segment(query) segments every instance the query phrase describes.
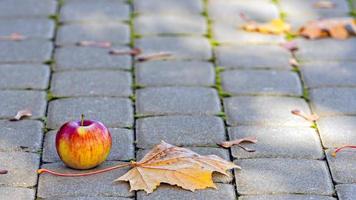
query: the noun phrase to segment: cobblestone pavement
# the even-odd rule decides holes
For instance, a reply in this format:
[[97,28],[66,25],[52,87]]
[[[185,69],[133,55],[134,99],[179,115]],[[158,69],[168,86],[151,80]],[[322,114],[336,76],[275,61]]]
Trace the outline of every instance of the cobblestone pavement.
[[[8,174],[0,176],[0,200],[24,199],[73,200],[88,200],[131,199],[144,200],[177,199],[214,200],[218,199],[261,200],[356,200],[356,152],[344,151],[336,158],[330,157],[330,148],[356,143],[356,39],[341,41],[329,39],[313,41],[297,39],[300,50],[294,55],[302,63],[298,69],[292,69],[288,62],[292,55],[278,44],[285,41],[284,37],[245,32],[236,28],[244,23],[239,16],[241,12],[260,21],[268,21],[282,14],[294,26],[299,26],[308,20],[323,17],[347,16],[356,2],[341,0],[332,0],[338,5],[333,9],[316,9],[311,6],[317,0],[247,0],[67,0],[63,1],[47,0],[0,0],[0,36],[18,32],[29,38],[22,41],[0,41],[0,168],[9,170]],[[65,121],[78,119],[81,113],[92,119],[100,120],[110,127],[113,139],[113,148],[107,162],[102,167],[139,158],[162,139],[169,143],[188,147],[202,154],[215,154],[239,164],[242,168],[231,173],[230,177],[214,176],[218,190],[202,190],[194,193],[164,185],[150,195],[140,192],[129,192],[128,183],[112,183],[113,179],[123,174],[125,169],[89,177],[65,178],[36,174],[35,170],[41,167],[66,171],[73,171],[63,166],[54,150],[54,136],[58,127]],[[108,55],[108,49],[89,47],[77,47],[76,43],[83,40],[108,41],[113,43],[115,49],[141,48],[146,53],[165,51],[172,52],[175,58],[165,61],[135,62],[134,57]],[[257,151],[249,154],[237,147],[227,151],[217,147],[215,142],[255,135],[260,142],[252,147]],[[307,113],[314,112],[321,116],[315,126],[289,113],[295,107]],[[15,122],[8,121],[17,111],[29,107],[34,111],[32,119]]]

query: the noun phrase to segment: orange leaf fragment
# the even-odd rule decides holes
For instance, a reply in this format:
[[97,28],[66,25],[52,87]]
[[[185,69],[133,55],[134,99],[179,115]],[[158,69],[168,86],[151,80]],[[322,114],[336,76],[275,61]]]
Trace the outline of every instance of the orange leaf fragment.
[[217,144],[220,146],[225,148],[229,148],[235,145],[240,145],[242,143],[246,142],[253,143],[257,143],[257,138],[253,136],[249,136],[251,137],[247,137],[243,138],[230,141],[225,141]]
[[108,48],[110,48],[112,46],[111,42],[101,41],[81,41],[76,43],[77,46],[90,47]]
[[253,21],[249,22],[242,26],[243,29],[250,32],[258,32],[266,34],[281,34],[285,33],[290,32],[291,26],[287,23],[286,23],[281,19],[273,19],[273,20],[267,23],[258,23]]
[[0,36],[0,40],[11,41],[21,41],[25,39],[26,39],[26,37],[19,33],[11,33],[10,35],[4,36]]
[[153,192],[161,183],[166,183],[172,185],[176,185],[190,191],[194,191],[197,189],[204,189],[209,187],[214,188],[216,187],[212,180],[212,172],[218,172],[227,175],[226,170],[240,167],[217,156],[213,155],[202,156],[188,149],[174,146],[163,141],[159,145],[155,146],[150,152],[146,154],[142,160],[136,163],[133,163],[133,168],[127,173],[115,180],[116,181],[129,181],[131,187],[130,191],[137,190],[143,190],[149,193]]
[[31,117],[32,115],[32,114],[31,110],[27,109],[22,110],[18,111],[16,115],[11,119],[9,120],[12,121],[18,121],[25,117]]
[[299,116],[308,121],[313,122],[314,122],[319,119],[319,116],[317,114],[313,114],[309,115],[298,109],[295,109],[290,112],[293,114]]
[[313,4],[313,7],[318,8],[327,9],[334,8],[336,7],[335,3],[331,2],[332,1],[321,0]]

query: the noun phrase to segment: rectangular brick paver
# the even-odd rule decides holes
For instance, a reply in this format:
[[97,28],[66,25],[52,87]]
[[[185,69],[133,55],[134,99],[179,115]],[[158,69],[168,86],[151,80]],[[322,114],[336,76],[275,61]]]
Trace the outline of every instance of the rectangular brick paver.
[[172,0],[167,0],[163,1],[159,0],[136,0],[134,1],[134,5],[135,11],[136,11],[141,15],[150,15],[152,14],[159,15],[174,14],[179,16],[192,15],[200,15],[203,10],[203,2],[200,0],[178,0],[180,1]]
[[33,189],[23,188],[5,187],[0,187],[0,192],[2,200],[34,200],[35,198],[35,190]]
[[53,0],[45,0],[41,1],[35,0],[25,0],[27,1],[19,0],[2,0],[0,3],[0,18],[21,17],[27,18],[30,17],[47,17],[52,14],[55,14],[57,5],[57,1]]
[[339,200],[352,200],[356,198],[356,185],[354,184],[340,184],[342,185],[337,185],[336,188],[337,194],[339,198]]
[[281,200],[336,200],[335,198],[327,196],[309,195],[300,195],[287,194],[283,195],[259,195],[253,196],[255,195],[247,196],[242,196],[238,199],[241,200]]
[[13,33],[19,33],[23,35],[28,38],[36,38],[49,39],[53,37],[55,28],[55,25],[53,20],[43,18],[25,19],[3,19],[2,21],[0,16],[0,35],[9,35]]
[[331,156],[332,150],[327,150],[326,152],[328,164],[329,164],[330,170],[332,175],[333,181],[339,184],[342,183],[355,183],[356,181],[356,156],[354,151],[350,150],[344,150],[340,152],[338,152],[336,157]]

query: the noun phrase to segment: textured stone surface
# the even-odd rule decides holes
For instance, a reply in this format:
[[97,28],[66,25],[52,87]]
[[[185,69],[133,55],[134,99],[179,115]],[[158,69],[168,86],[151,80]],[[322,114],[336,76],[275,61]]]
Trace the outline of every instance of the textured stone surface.
[[354,184],[340,184],[342,185],[337,185],[336,188],[337,193],[339,200],[354,200],[356,197],[356,185]]
[[96,70],[90,71],[69,71],[54,73],[52,77],[51,89],[52,93],[56,96],[116,96],[127,97],[132,94],[131,87],[132,81],[131,74],[127,72]]
[[2,200],[34,200],[35,198],[35,190],[32,189],[22,188],[4,187],[0,187],[0,192]]
[[32,112],[32,117],[30,118],[36,118],[43,117],[45,113],[46,107],[46,94],[45,92],[35,91],[23,91],[7,90],[3,90],[1,91],[0,92],[0,117],[5,118],[11,118],[16,115],[17,112],[24,109],[30,109]]
[[54,33],[54,23],[52,20],[48,19],[10,19],[12,20],[6,19],[8,20],[0,20],[0,35],[9,35],[13,33],[20,33],[26,37],[29,38],[52,38]]
[[218,65],[227,68],[273,68],[290,69],[289,62],[290,54],[285,50],[281,47],[272,45],[223,45],[216,48],[216,54]]
[[19,152],[0,152],[0,169],[4,169],[8,170],[8,174],[2,174],[0,177],[0,181],[1,185],[11,186],[24,187],[31,187],[37,185],[37,174],[35,173],[39,166],[40,162],[40,157],[38,154]]
[[159,15],[174,14],[180,16],[184,16],[188,14],[199,15],[203,10],[203,2],[199,0],[178,0],[180,1],[172,0],[167,0],[163,1],[159,0],[135,0],[134,3],[134,7],[137,12],[142,15],[143,14],[147,15],[154,14]]
[[[45,174],[40,175],[39,182],[38,191],[37,196],[41,198],[47,198],[52,199],[52,197],[79,196],[95,196],[130,197],[134,194],[129,192],[129,185],[125,182],[114,182],[112,181],[124,174],[128,170],[124,169],[118,169],[112,171],[100,174],[90,176],[82,177],[61,177],[53,176]],[[67,168],[63,164],[59,163],[55,163],[51,164],[45,164],[41,167],[48,169],[69,173],[76,173],[78,171]],[[118,164],[118,162],[106,162],[95,169],[99,169]]]
[[41,149],[42,143],[42,138],[43,136],[42,131],[43,125],[40,121],[26,120],[15,122],[13,122],[2,120],[0,122],[0,138],[1,136],[0,145],[0,150],[3,151],[21,150],[30,151],[37,151]]
[[170,200],[194,199],[195,200],[214,200],[224,198],[224,200],[234,200],[236,199],[234,190],[232,185],[224,184],[215,184],[217,185],[217,189],[212,189],[198,190],[194,192],[183,190],[175,187],[164,185],[160,186],[155,192],[149,195],[148,195],[141,191],[137,193],[137,199],[140,200],[163,200],[167,199],[168,196]]
[[322,142],[325,147],[340,147],[344,145],[356,144],[356,136],[354,132],[356,128],[356,117],[352,116],[335,116],[333,117],[323,117],[317,122],[321,139],[322,139]]
[[259,195],[253,196],[255,195],[247,196],[242,196],[238,199],[241,200],[336,200],[335,198],[326,196],[310,195],[300,195],[286,194],[284,195]]
[[164,52],[171,53],[173,58],[182,59],[206,60],[212,57],[211,51],[211,47],[208,40],[202,37],[144,37],[144,38],[136,40],[136,46],[144,50],[145,54],[149,54],[153,53]]
[[128,44],[130,40],[130,33],[129,26],[124,24],[111,21],[113,22],[99,23],[72,24],[66,24],[60,27],[56,40],[56,44],[74,44],[81,41],[106,41],[114,43],[124,44]]
[[310,113],[309,108],[307,104],[304,100],[298,98],[284,97],[233,97],[224,99],[224,103],[225,111],[227,115],[227,124],[235,126],[235,125],[246,124],[274,125],[301,126],[310,126],[311,123],[297,116],[291,114],[291,110],[298,109],[302,110],[306,113]]
[[84,197],[58,197],[44,198],[47,200],[47,199],[56,200],[129,200],[132,198],[118,197],[106,197],[96,196],[90,197],[86,197],[82,196]]
[[0,17],[37,17],[39,16],[46,17],[50,15],[55,13],[56,9],[57,1],[53,0],[45,0],[41,1],[35,0],[25,0],[27,1],[19,0],[2,0],[0,3]]
[[243,195],[256,194],[268,194],[272,193],[276,194],[281,193],[297,193],[310,194],[331,195],[334,193],[330,175],[329,174],[326,164],[322,161],[308,160],[282,159],[250,159],[246,160],[240,160],[236,163],[241,166],[243,170],[236,170],[237,189],[239,193]]
[[229,128],[228,130],[231,140],[252,136],[257,137],[258,141],[256,144],[247,144],[242,145],[257,151],[253,152],[248,152],[236,146],[231,148],[232,154],[235,157],[239,159],[248,158],[273,158],[277,157],[292,158],[315,159],[319,159],[323,158],[323,153],[319,138],[315,130],[307,127],[278,127],[256,126],[237,126],[239,127]]
[[261,94],[284,95],[289,95],[302,96],[302,89],[300,81],[297,73],[286,71],[274,71],[254,70],[256,71],[249,70],[247,71],[237,70],[228,71],[224,71],[221,75],[223,89],[228,93],[240,95],[241,94]]
[[6,49],[6,51],[0,51],[0,63],[19,62],[34,62],[41,63],[50,59],[51,57],[52,50],[53,46],[51,42],[50,41],[32,40],[25,40],[23,41],[19,41],[15,42],[11,41],[4,41],[0,42],[0,49]]
[[[56,65],[55,70],[59,70],[82,69],[131,69],[131,56],[118,56],[110,55],[107,49],[100,48],[82,47],[66,47],[64,48],[58,48],[55,53]],[[116,49],[125,50],[129,49],[126,47],[119,47],[113,47]]]
[[356,63],[352,62],[309,62],[307,63],[303,63],[301,68],[304,79],[307,86],[311,88],[316,87],[341,86],[356,86],[356,69],[355,67]]
[[150,16],[140,16],[136,18],[134,23],[135,25],[135,33],[144,35],[155,34],[191,34],[202,35],[206,33],[207,29],[206,19],[203,18],[203,16],[190,16],[186,17],[182,16],[168,15],[163,17],[158,15]]
[[[0,80],[0,88],[3,89],[46,89],[48,86],[50,71],[49,67],[45,65],[40,65],[20,64],[16,64],[12,65],[0,65],[0,74],[4,75]],[[26,74],[26,76],[23,75]]]
[[140,63],[136,65],[136,80],[139,84],[147,86],[209,86],[214,84],[215,80],[215,75],[214,68],[212,64],[207,62],[193,61],[188,62],[180,61],[157,61],[155,62],[146,62]]
[[[336,40],[324,39],[311,41],[309,40],[298,40],[299,49],[296,53],[296,57],[304,61],[313,61],[317,60],[328,61],[356,61],[356,39],[351,38],[347,40]],[[327,51],[324,50],[327,49]]]
[[207,88],[189,87],[186,88],[182,87],[165,87],[161,88],[148,88],[140,90],[137,90],[137,98],[136,105],[137,113],[144,115],[151,115],[174,114],[215,114],[219,112],[221,108],[219,100],[217,93],[214,89]]
[[72,120],[78,120],[81,114],[84,114],[88,119],[97,120],[103,122],[106,126],[111,127],[128,127],[132,126],[133,120],[133,110],[130,99],[119,98],[95,97],[88,97],[86,98],[75,98],[61,99],[49,102],[48,115],[48,127],[53,128],[57,128],[65,122]]
[[327,115],[344,114],[356,114],[356,99],[354,98],[356,95],[356,88],[323,88],[319,89],[314,89],[310,90],[310,94],[311,104],[316,113],[321,116]]
[[111,0],[101,1],[91,0],[87,0],[84,2],[80,0],[70,0],[65,2],[61,9],[61,21],[100,21],[104,22],[108,20],[124,20],[129,18],[129,14],[130,10],[129,5],[125,1]]
[[350,149],[346,149],[337,153],[336,157],[334,157],[330,154],[334,151],[330,150],[327,150],[326,153],[327,159],[330,169],[332,175],[333,181],[337,183],[337,184],[342,183],[355,183],[356,181],[356,156],[354,150]]
[[165,142],[181,146],[181,145],[188,146],[208,146],[206,145],[214,146],[218,142],[225,140],[225,133],[223,121],[217,117],[212,117],[180,116],[167,116],[165,117],[152,117],[140,119],[137,120],[136,129],[137,145],[138,147],[147,148],[159,144],[161,140],[165,141]]
[[[132,131],[127,129],[111,128],[109,130],[111,134],[112,138],[112,147],[109,155],[107,159],[108,160],[130,160],[135,158],[134,153],[133,138],[134,136]],[[42,160],[45,162],[56,162],[60,161],[60,159],[56,151],[55,142],[55,138],[57,131],[51,131],[47,133],[46,133],[44,145],[43,150],[43,155]]]

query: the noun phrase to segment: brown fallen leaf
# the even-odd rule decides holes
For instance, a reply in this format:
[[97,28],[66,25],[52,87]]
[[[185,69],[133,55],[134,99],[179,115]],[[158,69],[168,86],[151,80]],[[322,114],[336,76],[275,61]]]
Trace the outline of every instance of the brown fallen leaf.
[[9,173],[8,172],[8,170],[2,169],[0,169],[0,175],[5,174]]
[[327,37],[331,37],[337,39],[345,39],[356,32],[356,23],[355,19],[351,18],[329,18],[331,19],[326,19],[310,21],[299,30],[300,35],[310,39],[314,39]]
[[253,136],[248,136],[250,137],[246,137],[230,141],[225,141],[217,144],[220,146],[225,148],[229,148],[235,145],[240,145],[240,144],[245,142],[252,143],[257,143],[257,138]]
[[227,170],[240,167],[215,155],[202,156],[188,149],[174,146],[163,141],[158,145],[157,145],[138,162],[132,162],[118,165],[108,168],[92,172],[77,174],[64,174],[45,169],[38,170],[38,173],[49,173],[58,176],[71,177],[86,176],[100,173],[124,167],[133,167],[127,173],[115,180],[116,181],[129,181],[131,187],[130,191],[137,190],[143,190],[149,193],[153,192],[161,183],[165,183],[179,186],[186,190],[195,191],[196,189],[215,188],[215,185],[212,180],[212,172],[218,172],[227,176]]
[[336,157],[336,154],[339,152],[344,149],[349,149],[347,148],[355,149],[356,147],[355,145],[347,145],[340,147],[334,150],[331,154],[333,157]]
[[76,43],[77,46],[90,47],[108,48],[109,48],[113,45],[112,44],[111,42],[103,41],[81,41]]
[[31,117],[32,115],[32,114],[31,110],[27,109],[22,110],[18,111],[16,115],[11,119],[9,120],[12,121],[18,121],[25,117]]
[[142,50],[139,48],[134,48],[131,50],[119,50],[113,49],[109,51],[109,54],[114,55],[127,55],[136,56],[142,53]]
[[0,40],[11,41],[21,41],[27,38],[19,33],[11,33],[10,35],[4,36],[0,36]]
[[153,60],[157,60],[164,59],[172,57],[172,54],[168,52],[158,52],[160,53],[156,53],[145,55],[139,56],[137,59],[137,61],[142,62]]
[[291,26],[287,23],[285,22],[281,19],[275,19],[267,23],[259,23],[252,21],[249,22],[242,26],[243,29],[250,32],[257,32],[267,34],[277,34],[277,35],[286,33],[290,32],[291,28]]
[[312,122],[314,122],[319,119],[319,116],[317,114],[313,114],[309,115],[298,109],[295,109],[291,111],[291,113],[300,117],[301,117],[306,120]]
[[314,8],[319,8],[326,9],[335,8],[336,6],[336,4],[330,1],[322,0],[321,1],[315,2],[313,5]]

